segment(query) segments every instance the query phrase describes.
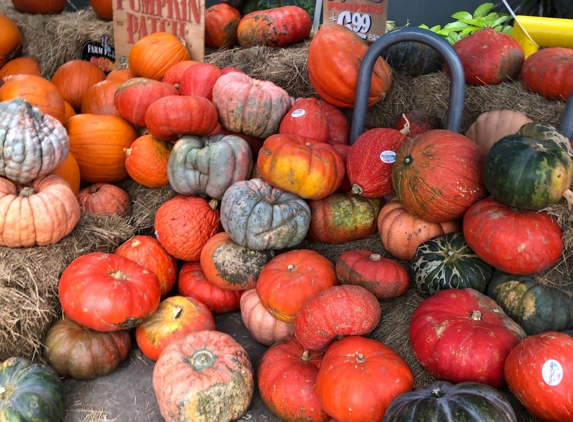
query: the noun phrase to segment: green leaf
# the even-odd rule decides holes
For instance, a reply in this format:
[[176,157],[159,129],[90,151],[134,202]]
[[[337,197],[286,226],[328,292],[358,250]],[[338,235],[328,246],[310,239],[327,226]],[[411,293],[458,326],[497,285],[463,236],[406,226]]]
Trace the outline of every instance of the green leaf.
[[472,15],[468,12],[464,11],[460,11],[452,15],[451,17],[458,20],[468,19],[472,19],[473,18]]
[[489,11],[493,8],[494,4],[492,3],[484,3],[476,8],[476,9],[473,16],[476,17],[481,17],[486,15],[488,11]]
[[461,22],[452,22],[450,23],[449,23],[444,26],[444,29],[454,29],[454,30],[458,29],[460,30],[465,28],[469,26],[465,23]]
[[502,24],[503,23],[508,20],[508,17],[503,16],[494,21],[490,23],[490,26],[495,27]]
[[464,37],[477,31],[480,28],[469,27],[468,28],[460,32],[459,31],[460,36]]
[[479,22],[478,20],[474,19],[459,19],[459,21],[465,23],[469,25],[477,26]]

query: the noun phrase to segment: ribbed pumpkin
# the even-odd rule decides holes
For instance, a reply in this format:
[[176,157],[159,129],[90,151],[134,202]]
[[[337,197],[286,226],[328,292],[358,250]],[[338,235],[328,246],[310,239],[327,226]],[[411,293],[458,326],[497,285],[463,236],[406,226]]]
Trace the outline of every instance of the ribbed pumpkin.
[[379,299],[390,299],[402,295],[409,287],[410,281],[410,277],[407,270],[401,264],[394,260],[383,257],[368,250],[361,249],[344,252],[338,259],[335,266],[337,278],[340,284],[348,284],[361,286],[372,293]]
[[396,258],[406,261],[410,261],[413,258],[418,246],[422,243],[436,236],[461,231],[460,223],[456,220],[442,223],[432,223],[419,218],[405,210],[395,195],[389,202],[384,205],[378,215],[377,224],[378,231],[383,245],[387,252]]
[[252,250],[237,244],[224,232],[216,234],[208,239],[201,251],[200,258],[201,267],[209,281],[224,289],[233,290],[247,290],[255,287],[260,274],[264,266],[270,261],[274,254],[271,250],[264,250],[258,251]]
[[179,91],[181,95],[197,96],[212,100],[212,93],[213,87],[218,79],[222,74],[221,70],[218,66],[208,63],[199,63],[196,65],[191,67],[184,72],[179,81]]
[[51,116],[43,113],[37,108],[21,98],[16,98],[12,100],[0,103],[0,176],[19,183],[26,183],[51,172],[64,161],[70,149],[70,141],[66,130],[58,120]]
[[240,21],[237,30],[237,40],[240,46],[244,48],[249,48],[255,46],[266,46],[275,48],[284,47],[291,44],[301,42],[309,36],[312,28],[312,23],[309,15],[306,10],[301,7],[292,5],[288,5],[265,10],[258,10],[244,15]]
[[[343,108],[353,108],[356,94],[359,70],[364,56],[370,46],[355,33],[344,26],[334,23],[322,24],[309,45],[307,62],[309,79],[313,87],[320,97],[331,104]],[[391,69],[383,58],[379,57],[376,61],[373,69],[367,103],[371,107],[384,98],[391,84],[392,78]]]
[[27,74],[41,76],[41,69],[40,65],[37,60],[29,57],[19,57],[11,60],[7,62],[4,66],[0,67],[0,80],[7,76],[19,74]]
[[482,167],[484,158],[478,146],[463,135],[447,130],[436,129],[426,132],[407,140],[399,149],[392,170],[393,186],[397,196],[405,209],[420,218],[430,222],[441,223],[461,218],[469,207],[477,201],[488,195],[482,181]]
[[331,145],[324,143],[311,143],[306,139],[295,135],[278,134],[267,137],[259,153],[257,167],[263,179],[274,187],[288,191],[305,199],[320,200],[334,193],[343,182],[345,174],[344,161],[341,156]]
[[86,213],[104,216],[111,216],[128,214],[131,210],[131,197],[125,190],[115,185],[107,183],[95,183],[80,189],[77,197],[81,208]]
[[543,211],[538,212],[511,208],[504,205],[492,198],[488,197],[472,205],[465,214],[463,220],[463,229],[464,237],[472,250],[483,260],[497,269],[513,274],[527,275],[543,271],[555,265],[560,258],[563,250],[562,229],[553,216]]
[[113,21],[113,0],[90,0],[89,2],[92,8],[98,17],[103,20],[108,21]]
[[192,60],[186,60],[179,62],[169,68],[162,79],[162,82],[168,83],[174,85],[179,90],[179,83],[182,76],[186,70],[190,67],[200,63],[200,62]]
[[79,166],[82,181],[89,183],[113,183],[121,181],[127,178],[128,174],[125,167],[125,148],[129,148],[131,143],[139,136],[133,126],[120,117],[88,114],[78,114],[69,119],[65,126],[70,137],[70,151],[76,159]]
[[122,83],[119,79],[115,79],[107,80],[107,79],[91,86],[85,93],[82,99],[81,108],[81,113],[86,114],[92,114],[107,115],[120,116],[119,112],[116,107],[114,101],[115,93]]
[[265,138],[277,132],[282,119],[292,105],[289,94],[283,89],[271,82],[254,79],[243,73],[231,72],[219,77],[213,88],[212,95],[212,101],[217,109],[221,125],[227,130],[261,138]]
[[253,164],[250,148],[245,140],[237,136],[231,135],[212,135],[207,137],[186,136],[182,137],[176,142],[169,159],[168,174],[170,185],[176,192],[186,195],[206,195],[212,198],[221,199],[229,187],[238,182],[246,179],[250,176]]
[[126,170],[130,178],[140,185],[152,188],[161,188],[169,185],[168,172],[168,163],[173,147],[172,143],[161,141],[149,135],[143,135],[135,140],[129,147],[125,149],[125,162]]
[[79,192],[80,188],[80,171],[77,162],[72,153],[68,153],[66,158],[59,166],[54,169],[51,173],[55,174],[59,176],[67,182],[70,186],[73,192],[76,196]]
[[49,14],[59,14],[64,11],[65,7],[67,3],[66,0],[45,0],[41,1],[27,0],[12,0],[14,7],[19,11],[23,13],[48,15]]
[[55,72],[52,77],[51,81],[60,91],[63,97],[76,111],[80,111],[84,94],[94,85],[99,82],[105,80],[106,76],[104,72],[98,67],[87,61],[78,59],[69,61],[61,65]]
[[522,82],[524,87],[547,98],[567,101],[573,89],[573,80],[570,76],[573,71],[573,49],[560,47],[548,47],[540,50],[530,55],[525,61],[521,70]]
[[381,197],[393,193],[392,178],[392,170],[396,157],[396,153],[407,138],[404,134],[397,130],[388,128],[371,129],[360,135],[354,144],[350,147],[346,162],[346,169],[348,177],[352,185],[352,193],[371,198]]
[[311,214],[308,204],[298,196],[273,187],[260,178],[238,182],[229,187],[223,197],[221,204],[221,224],[227,234],[238,244],[253,250],[282,249],[296,246],[302,242],[308,231]]
[[114,371],[117,367],[127,356],[131,348],[131,338],[128,330],[123,330],[112,332],[99,332],[82,326],[69,318],[62,317],[54,322],[47,332],[43,345],[43,356],[47,361],[58,373],[62,377],[70,377],[74,379],[84,380],[107,375]]
[[58,176],[53,174],[49,174],[32,180],[31,186],[18,188],[9,180],[0,178],[0,197],[2,201],[0,220],[3,229],[0,235],[0,245],[14,248],[38,245],[49,245],[58,242],[72,231],[79,220],[81,212],[78,202],[68,183]]
[[133,77],[133,76],[130,69],[129,68],[126,68],[122,69],[115,69],[109,72],[106,77],[106,80],[116,80],[122,82],[122,83]]
[[311,216],[308,237],[317,241],[329,244],[339,244],[368,237],[377,231],[377,218],[383,203],[382,198],[366,198],[351,194],[334,193],[321,200],[314,200],[308,201],[311,212]]
[[209,47],[218,49],[234,47],[237,43],[237,28],[242,16],[238,9],[226,3],[219,3],[210,6],[205,11],[205,44]]
[[145,118],[147,110],[153,103],[163,97],[173,95],[178,95],[177,89],[170,84],[165,83],[149,78],[135,77],[127,80],[118,87],[114,96],[114,103],[121,117],[134,125],[142,127],[146,126]]
[[7,16],[1,13],[0,14],[0,25],[3,29],[0,35],[0,68],[4,66],[9,61],[19,56],[22,50],[22,35],[16,24]]
[[186,261],[199,261],[202,248],[210,238],[220,231],[219,210],[217,209],[218,201],[214,200],[208,201],[200,197],[179,195],[161,204],[156,213],[154,223],[155,234],[161,244],[170,255],[178,259]]
[[25,100],[35,107],[39,108],[44,114],[48,114],[56,118],[63,124],[66,122],[66,118],[65,101],[58,88],[51,82],[41,76],[20,74],[8,77],[4,80],[4,84],[0,88],[0,102],[7,101],[19,97]]
[[155,32],[145,36],[135,43],[131,49],[128,56],[129,67],[134,77],[140,77],[154,79],[160,81],[170,67],[181,61],[190,59],[191,58],[188,50],[175,35],[164,32]]

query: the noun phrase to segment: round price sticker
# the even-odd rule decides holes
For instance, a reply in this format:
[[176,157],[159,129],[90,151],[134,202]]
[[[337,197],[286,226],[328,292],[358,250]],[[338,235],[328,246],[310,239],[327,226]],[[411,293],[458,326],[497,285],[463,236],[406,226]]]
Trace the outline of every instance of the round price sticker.
[[548,359],[544,364],[542,368],[542,376],[544,380],[547,384],[551,386],[555,386],[559,384],[563,377],[563,368],[561,364],[557,361],[553,359]]
[[392,151],[386,150],[388,151],[384,151],[380,154],[380,158],[382,162],[392,164],[390,163],[394,163],[396,159],[396,153],[393,151]]
[[291,114],[291,116],[296,118],[305,115],[305,110],[303,109],[295,109]]

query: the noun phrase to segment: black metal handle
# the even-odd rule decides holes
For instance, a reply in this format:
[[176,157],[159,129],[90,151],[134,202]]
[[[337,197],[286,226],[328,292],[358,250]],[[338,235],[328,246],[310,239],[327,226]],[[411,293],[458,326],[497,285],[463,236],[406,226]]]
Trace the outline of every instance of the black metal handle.
[[421,28],[401,28],[384,34],[371,45],[363,58],[359,72],[350,137],[351,146],[363,132],[366,115],[368,98],[370,89],[371,77],[375,62],[388,47],[399,43],[412,41],[427,44],[441,54],[449,68],[451,81],[450,88],[449,104],[446,129],[459,133],[461,126],[465,93],[465,78],[461,62],[455,50],[445,39],[429,30]]
[[560,129],[570,140],[573,139],[573,90],[569,96],[562,118]]

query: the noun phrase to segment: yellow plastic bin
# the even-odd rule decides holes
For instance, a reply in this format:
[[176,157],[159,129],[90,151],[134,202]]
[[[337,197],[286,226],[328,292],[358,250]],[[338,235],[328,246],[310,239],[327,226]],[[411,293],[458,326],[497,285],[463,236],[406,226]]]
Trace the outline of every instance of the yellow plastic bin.
[[[567,19],[551,18],[517,15],[518,22],[514,23],[513,36],[521,45],[525,54],[525,58],[534,53],[541,47],[558,47],[573,48],[573,19]],[[526,35],[523,29],[528,33],[532,40]]]

